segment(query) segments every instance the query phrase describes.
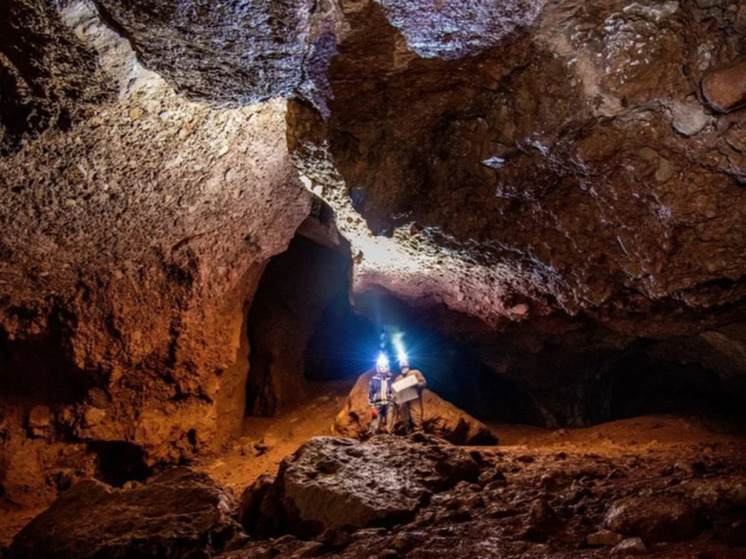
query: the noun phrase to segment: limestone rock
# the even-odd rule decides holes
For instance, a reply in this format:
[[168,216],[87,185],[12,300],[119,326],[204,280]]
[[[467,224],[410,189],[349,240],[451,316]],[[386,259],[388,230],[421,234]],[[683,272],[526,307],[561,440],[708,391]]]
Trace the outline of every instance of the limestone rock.
[[704,78],[702,84],[702,90],[705,97],[711,106],[715,109],[721,112],[729,112],[741,107],[746,101],[746,62],[742,62],[733,66],[709,73]]
[[327,529],[350,527],[388,526],[412,519],[415,513],[434,492],[442,491],[463,480],[475,481],[479,474],[478,465],[468,453],[441,440],[423,437],[423,441],[418,443],[392,436],[378,436],[364,443],[351,439],[317,436],[301,446],[295,454],[283,461],[272,489],[264,497],[261,507],[262,515],[256,527],[258,534],[274,534],[288,532],[304,537],[316,535]]
[[633,497],[613,503],[605,517],[605,523],[608,528],[625,536],[634,536],[639,537],[648,542],[667,541],[682,541],[693,539],[699,533],[699,523],[695,509],[689,502],[680,498],[672,497],[651,498]]
[[[497,444],[498,440],[486,425],[441,398],[431,391],[426,389],[423,394],[424,426],[426,432],[443,438],[454,444],[469,445],[484,445]],[[368,389],[372,371],[360,376],[349,394],[344,406],[335,419],[334,432],[344,436],[362,438],[368,434],[370,423],[370,408],[368,400]]]
[[145,485],[129,490],[119,490],[93,480],[82,481],[66,492],[47,510],[38,516],[15,537],[9,551],[9,556],[14,559],[28,559],[42,557],[53,559],[82,559],[98,557],[133,559],[172,557],[204,557],[243,541],[245,537],[240,527],[231,517],[231,505],[228,497],[205,475],[183,468],[162,474]]

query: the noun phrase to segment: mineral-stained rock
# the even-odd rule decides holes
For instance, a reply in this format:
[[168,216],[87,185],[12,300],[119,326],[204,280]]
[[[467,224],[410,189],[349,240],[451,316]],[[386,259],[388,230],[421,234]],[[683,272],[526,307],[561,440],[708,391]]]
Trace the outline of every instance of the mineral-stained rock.
[[53,559],[82,559],[98,557],[125,559],[206,557],[243,541],[245,537],[240,527],[231,517],[231,504],[228,497],[206,476],[181,467],[161,475],[146,484],[130,490],[119,490],[93,480],[82,481],[64,494],[17,535],[9,550],[10,557],[16,559],[48,558]]
[[613,503],[606,515],[605,522],[608,528],[625,536],[633,536],[640,537],[646,542],[669,541],[683,541],[695,538],[699,531],[699,523],[695,509],[688,501],[675,497],[647,498],[639,497],[633,497]]
[[[497,444],[498,439],[486,425],[446,401],[431,391],[426,389],[423,395],[424,427],[426,432],[443,438],[454,444],[471,445],[484,445]],[[368,389],[372,371],[360,376],[349,394],[344,406],[335,419],[334,430],[337,434],[359,438],[363,437],[368,433],[370,425],[370,407],[368,399]]]
[[721,112],[729,112],[742,106],[746,101],[746,61],[730,67],[709,73],[704,78],[702,84],[702,90],[705,97],[712,107]]
[[301,446],[295,454],[283,461],[272,489],[263,499],[261,516],[255,530],[259,535],[290,532],[305,537],[318,534],[329,528],[387,526],[411,519],[433,492],[442,491],[462,480],[476,480],[479,473],[478,465],[468,453],[439,439],[423,438],[423,442],[418,443],[392,436],[378,436],[364,443],[350,439],[317,436]]

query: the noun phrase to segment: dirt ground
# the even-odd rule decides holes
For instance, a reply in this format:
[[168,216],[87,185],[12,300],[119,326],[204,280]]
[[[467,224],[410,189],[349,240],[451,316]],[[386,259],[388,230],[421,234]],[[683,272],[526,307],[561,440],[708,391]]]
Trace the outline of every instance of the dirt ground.
[[[499,450],[504,455],[524,462],[526,456],[534,456],[539,463],[546,457],[562,454],[581,461],[587,456],[600,457],[611,462],[618,461],[626,463],[637,459],[655,459],[667,464],[690,463],[700,458],[730,463],[735,462],[742,464],[746,453],[746,435],[732,427],[707,420],[670,416],[645,416],[613,422],[585,429],[555,430],[519,425],[496,424],[491,426],[500,438]],[[283,458],[296,450],[301,443],[313,436],[331,434],[331,425],[350,388],[350,382],[319,384],[314,391],[318,395],[299,407],[274,418],[246,418],[242,433],[221,455],[205,458],[193,466],[208,474],[237,497],[261,474],[274,474]],[[0,509],[0,547],[8,545],[13,536],[42,509]]]
[[[571,453],[595,453],[611,457],[637,453],[649,455],[656,452],[675,453],[679,448],[683,453],[688,444],[746,445],[746,431],[717,421],[664,415],[654,415],[621,420],[583,429],[547,429],[533,426],[509,424],[489,424],[499,438],[501,448],[518,453],[531,450],[560,451]],[[293,453],[303,441],[314,436],[329,435],[335,417],[352,385],[347,381],[320,385],[314,391],[319,395],[298,408],[274,418],[249,417],[244,421],[243,432],[221,456],[204,460],[197,465],[198,469],[207,473],[220,484],[239,493],[261,474],[274,474],[283,458]]]

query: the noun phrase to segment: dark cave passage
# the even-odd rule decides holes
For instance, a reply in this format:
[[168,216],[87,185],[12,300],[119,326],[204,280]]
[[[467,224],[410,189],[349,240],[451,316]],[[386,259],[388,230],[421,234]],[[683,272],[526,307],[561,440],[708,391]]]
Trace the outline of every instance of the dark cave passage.
[[498,423],[516,423],[550,427],[583,427],[645,414],[666,413],[744,420],[740,402],[713,367],[706,352],[678,360],[677,345],[645,338],[622,344],[611,340],[615,336],[599,326],[584,324],[564,332],[542,334],[530,324],[487,336],[470,333],[449,310],[413,307],[380,291],[357,293],[353,305],[350,292],[352,261],[348,243],[336,233],[330,212],[305,221],[285,252],[268,262],[249,314],[250,370],[247,383],[247,415],[272,416],[308,397],[310,383],[356,378],[373,367],[383,332],[386,352],[394,359],[393,334],[401,334],[412,366],[423,371],[432,391],[480,420]]

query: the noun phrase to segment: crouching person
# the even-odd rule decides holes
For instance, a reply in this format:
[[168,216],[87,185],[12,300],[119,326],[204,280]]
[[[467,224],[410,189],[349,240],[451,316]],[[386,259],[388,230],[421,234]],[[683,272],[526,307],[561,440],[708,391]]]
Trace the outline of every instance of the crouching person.
[[395,419],[395,404],[392,397],[391,378],[391,373],[388,361],[383,354],[378,360],[376,366],[376,372],[371,379],[369,387],[369,400],[371,408],[371,418],[370,433],[374,434],[380,433],[382,422],[385,422],[385,426],[382,431],[390,435],[393,431]]

